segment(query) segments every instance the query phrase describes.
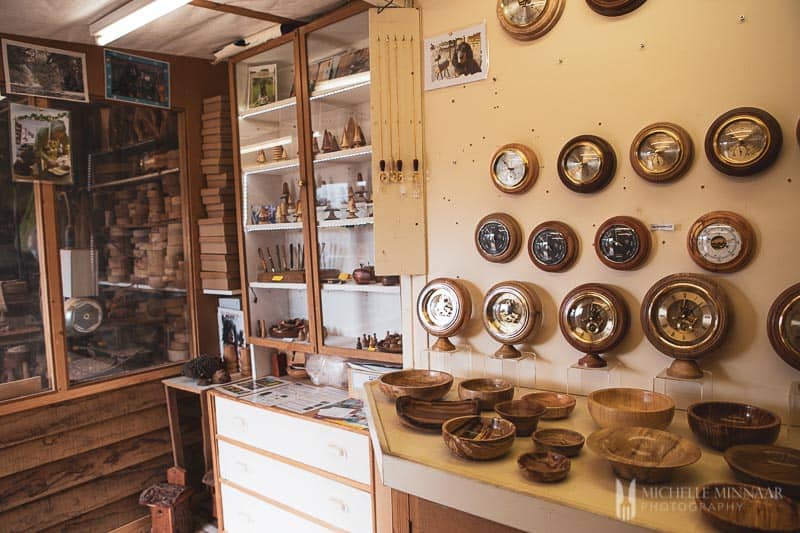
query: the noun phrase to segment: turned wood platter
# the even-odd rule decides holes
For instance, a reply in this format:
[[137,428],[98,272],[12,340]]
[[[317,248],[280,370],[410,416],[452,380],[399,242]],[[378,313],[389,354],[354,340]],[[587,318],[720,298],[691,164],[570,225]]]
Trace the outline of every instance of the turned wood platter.
[[479,414],[479,402],[475,400],[445,401],[432,401],[416,399],[409,396],[402,396],[396,400],[395,406],[397,415],[403,423],[414,429],[435,432],[441,432],[443,423],[450,419],[459,417]]
[[429,400],[437,400],[443,397],[450,389],[453,383],[453,376],[444,372],[431,370],[409,369],[383,374],[379,380],[380,390],[392,400],[403,396],[410,396],[418,399]]
[[696,499],[703,516],[716,528],[723,531],[782,532],[792,532],[800,529],[800,518],[796,504],[787,497],[776,498],[774,493],[762,487],[739,483],[710,483],[698,487]]
[[475,460],[490,460],[501,456],[510,450],[514,442],[516,430],[515,426],[510,422],[501,418],[494,418],[478,416],[466,416],[447,420],[442,427],[443,438],[449,449],[456,455],[463,458]]
[[748,483],[769,487],[780,487],[783,494],[795,498],[800,497],[800,450],[780,446],[760,445],[737,445],[729,448],[725,451],[724,458],[739,480]]
[[761,444],[766,445],[774,443],[780,432],[781,420],[779,416],[768,410],[752,405],[734,402],[711,401],[694,403],[687,408],[687,418],[691,430],[702,442],[715,449],[723,451],[732,446],[742,444]]
[[670,424],[674,415],[675,404],[671,397],[653,391],[631,388],[608,388],[591,392],[587,399],[588,410],[595,423],[602,428],[613,427],[634,426],[664,429]]

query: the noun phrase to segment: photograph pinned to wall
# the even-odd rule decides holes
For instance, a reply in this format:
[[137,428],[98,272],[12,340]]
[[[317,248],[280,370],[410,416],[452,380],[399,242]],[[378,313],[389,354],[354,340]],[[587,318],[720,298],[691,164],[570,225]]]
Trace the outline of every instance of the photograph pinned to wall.
[[424,56],[425,90],[429,90],[456,85],[460,85],[486,79],[488,75],[489,63],[486,28],[486,24],[484,20],[482,23],[463,29],[424,39]]
[[167,62],[105,49],[104,53],[105,75],[105,95],[106,99],[157,107],[166,109],[170,109],[170,64]]
[[245,343],[244,322],[244,313],[240,310],[234,310],[220,307],[217,314],[218,320],[218,330],[220,341],[220,354],[224,353],[224,344],[230,344],[243,347]]
[[40,181],[60,185],[68,185],[73,183],[69,128],[69,111],[33,107],[13,103],[9,105],[12,143],[12,179],[16,182]]
[[86,70],[86,54],[9,40],[2,38],[2,46],[6,94],[11,93],[74,101],[89,102],[89,97]]
[[247,91],[248,89],[247,102],[248,109],[254,109],[277,101],[277,64],[266,64],[249,67],[248,82]]

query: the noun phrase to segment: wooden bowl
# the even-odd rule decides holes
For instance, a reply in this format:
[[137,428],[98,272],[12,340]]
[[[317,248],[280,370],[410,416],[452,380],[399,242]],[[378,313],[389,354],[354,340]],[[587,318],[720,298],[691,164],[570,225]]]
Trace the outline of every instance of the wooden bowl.
[[800,498],[800,450],[778,446],[760,445],[737,445],[727,449],[724,454],[725,459],[737,478],[741,481],[767,487],[780,487],[783,494],[796,499]]
[[442,434],[445,442],[451,451],[456,455],[463,458],[475,460],[489,460],[502,456],[513,446],[516,430],[514,424],[502,418],[497,418],[477,416],[465,416],[451,419],[442,424]]
[[492,410],[496,404],[505,401],[511,400],[514,395],[514,385],[505,380],[494,378],[478,378],[463,381],[459,383],[458,390],[459,398],[464,399],[475,399],[479,400],[481,410]]
[[446,401],[435,401],[421,400],[407,396],[402,396],[396,399],[396,412],[402,423],[412,428],[427,431],[441,432],[442,424],[446,421],[453,418],[479,414],[479,404],[477,400]]
[[671,423],[675,408],[675,403],[669,396],[651,391],[631,388],[609,388],[595,391],[588,396],[587,403],[590,414],[597,425],[602,428],[635,426],[659,429],[664,429]]
[[701,458],[700,448],[690,440],[669,432],[645,427],[616,427],[598,430],[588,437],[587,445],[591,450],[609,461],[613,470],[618,477],[625,479],[636,479],[641,482],[654,483],[667,481],[675,470],[691,465]]
[[734,402],[710,401],[691,404],[687,410],[688,423],[692,431],[702,442],[715,449],[723,451],[732,446],[740,444],[773,444],[778,437],[780,430],[781,420],[779,416],[765,409],[752,405]]
[[571,460],[564,455],[548,451],[542,452],[531,452],[523,454],[518,458],[517,463],[525,476],[534,481],[541,482],[556,482],[565,479],[571,467]]
[[549,420],[560,419],[568,417],[574,409],[576,404],[575,398],[567,394],[552,392],[537,392],[528,394],[522,397],[522,400],[535,401],[541,403],[546,407],[546,411],[540,418],[544,420]]
[[515,400],[511,400],[498,403],[494,406],[494,410],[503,418],[513,423],[516,427],[516,436],[530,436],[537,427],[539,419],[546,410],[545,406],[540,403],[531,401]]
[[426,400],[437,400],[443,397],[451,389],[453,382],[453,376],[445,372],[430,370],[410,369],[387,373],[382,375],[379,380],[379,388],[387,397],[394,399],[404,396],[410,396],[414,398]]
[[800,517],[796,503],[784,496],[775,497],[774,491],[770,494],[766,488],[740,483],[709,483],[697,488],[696,500],[703,515],[717,530],[740,532],[792,532],[800,529]]
[[576,431],[560,428],[548,428],[535,431],[532,436],[533,441],[537,451],[551,451],[569,457],[577,456],[580,452],[585,442],[584,436]]

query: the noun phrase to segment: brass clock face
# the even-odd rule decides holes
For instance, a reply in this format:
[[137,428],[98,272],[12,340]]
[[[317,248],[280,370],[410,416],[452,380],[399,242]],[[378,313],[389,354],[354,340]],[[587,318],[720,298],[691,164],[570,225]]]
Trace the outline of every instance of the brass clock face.
[[584,343],[597,343],[605,341],[614,330],[616,321],[616,311],[608,300],[598,295],[587,294],[576,298],[568,310],[566,318],[568,327],[571,334]]
[[562,148],[558,162],[558,170],[559,176],[564,184],[573,191],[584,193],[594,192],[606,186],[613,176],[616,165],[616,158],[612,147],[605,140],[589,134],[572,139]]
[[500,190],[507,193],[522,193],[529,189],[538,178],[539,165],[537,156],[531,149],[519,144],[510,144],[502,147],[494,154],[490,167],[490,172],[494,185]]
[[510,261],[519,251],[521,236],[520,229],[515,220],[508,215],[500,213],[494,213],[483,218],[478,224],[475,231],[475,244],[480,254],[488,261],[500,263]]
[[692,225],[687,238],[687,245],[691,257],[698,265],[707,270],[717,272],[733,272],[741,269],[750,261],[754,247],[754,232],[747,220],[735,213],[726,211],[715,211],[702,216]]
[[484,312],[483,319],[486,330],[494,339],[502,343],[511,344],[519,342],[530,336],[539,323],[539,319],[541,306],[537,297],[523,284],[516,282],[502,282],[492,287],[487,293],[484,299]]
[[648,255],[650,247],[650,234],[644,224],[632,217],[620,216],[622,217],[613,217],[605,222],[598,228],[595,238],[595,250],[598,256],[605,265],[618,270],[628,270],[633,269],[641,265]]
[[501,27],[513,37],[520,40],[532,40],[540,37],[552,29],[559,18],[564,7],[564,0],[498,0],[496,11]]
[[559,312],[559,326],[567,342],[577,349],[589,354],[578,363],[584,366],[605,366],[605,362],[597,355],[615,347],[622,339],[627,331],[629,320],[627,307],[621,297],[609,287],[598,284],[586,284],[577,287],[568,293],[562,302]]
[[556,272],[565,270],[571,266],[577,256],[578,241],[575,233],[569,226],[557,221],[548,221],[539,225],[531,232],[528,242],[528,251],[532,262],[540,269],[551,272]]
[[420,292],[417,302],[417,317],[427,332],[433,335],[443,337],[455,334],[469,319],[471,315],[471,300],[468,292],[458,280],[447,278],[438,278],[429,282]]
[[800,282],[788,288],[778,296],[770,308],[767,321],[767,333],[774,350],[785,362],[800,371]]
[[776,120],[768,112],[755,108],[737,108],[722,115],[713,122],[706,135],[705,148],[707,156],[712,165],[723,173],[735,176],[747,176],[764,170],[776,160],[782,144],[782,132]]
[[684,174],[691,164],[693,151],[691,140],[687,132],[679,126],[669,123],[657,123],[648,126],[639,132],[631,145],[630,160],[635,171],[642,177],[650,181],[661,182],[672,180],[677,178]]

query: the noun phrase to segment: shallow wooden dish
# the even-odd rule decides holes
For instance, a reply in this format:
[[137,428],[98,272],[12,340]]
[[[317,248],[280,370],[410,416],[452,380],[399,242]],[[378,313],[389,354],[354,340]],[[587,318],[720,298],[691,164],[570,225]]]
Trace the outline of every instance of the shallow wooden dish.
[[394,399],[404,396],[410,396],[414,398],[426,400],[437,400],[443,397],[451,389],[453,382],[453,376],[444,372],[431,370],[409,369],[383,374],[379,380],[379,388],[387,397]]
[[531,452],[523,454],[518,458],[517,463],[525,476],[534,481],[541,482],[556,482],[565,479],[571,467],[571,460],[564,455],[548,451],[542,452]]
[[496,404],[505,401],[511,400],[514,395],[514,385],[505,380],[494,378],[478,378],[463,381],[459,383],[458,390],[459,398],[464,399],[475,399],[479,400],[481,410],[492,410]]
[[537,451],[551,451],[569,457],[577,456],[580,452],[585,442],[584,436],[576,431],[560,428],[548,428],[535,431],[532,436],[533,441]]
[[775,498],[774,491],[770,495],[765,488],[741,483],[709,483],[697,488],[696,500],[703,515],[716,529],[724,531],[741,532],[786,532],[797,531],[800,527],[800,519],[797,506],[793,501],[786,497]]
[[595,422],[600,428],[633,426],[663,429],[670,424],[674,415],[675,403],[669,396],[651,391],[631,388],[610,388],[593,391],[587,398],[588,411]]
[[703,442],[712,448],[723,451],[732,446],[742,444],[773,444],[778,437],[780,430],[781,420],[779,416],[765,409],[752,405],[733,402],[710,401],[691,404],[687,410],[687,419],[692,432]]
[[725,451],[724,458],[739,480],[748,483],[769,487],[781,487],[782,494],[795,498],[800,498],[800,450],[785,447],[765,445],[737,445],[729,448]]
[[514,400],[510,400],[497,403],[494,407],[495,412],[505,419],[513,423],[516,427],[516,436],[530,436],[537,427],[539,419],[546,410],[545,406],[540,403],[532,401]]
[[445,401],[432,401],[416,399],[409,396],[402,396],[396,399],[395,405],[397,414],[401,421],[408,426],[415,429],[427,431],[440,432],[445,421],[453,418],[479,414],[479,402],[475,400]]
[[591,450],[609,461],[613,470],[618,477],[625,479],[636,479],[641,482],[656,483],[667,481],[675,470],[688,466],[698,461],[701,456],[701,449],[688,439],[666,431],[643,427],[617,427],[598,430],[588,437],[587,445]]
[[515,426],[510,422],[501,418],[474,416],[452,418],[442,425],[443,439],[451,451],[456,455],[463,458],[475,460],[490,460],[504,455],[513,446],[516,430]]
[[545,413],[540,418],[544,420],[562,419],[568,417],[574,409],[576,404],[576,399],[568,394],[552,392],[538,392],[528,394],[522,397],[522,400],[535,401],[543,404],[546,408]]

